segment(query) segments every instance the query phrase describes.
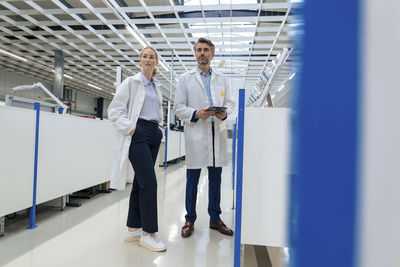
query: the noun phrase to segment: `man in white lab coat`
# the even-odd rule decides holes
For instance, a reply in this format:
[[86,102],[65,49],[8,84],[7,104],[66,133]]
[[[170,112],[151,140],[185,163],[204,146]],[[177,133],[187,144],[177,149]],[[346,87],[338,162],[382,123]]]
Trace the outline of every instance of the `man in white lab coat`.
[[[208,211],[210,218],[210,228],[217,230],[223,234],[228,235],[233,235],[233,231],[224,224],[220,217],[221,212],[220,205],[220,193],[222,168],[227,162],[227,130],[224,121],[234,108],[235,103],[232,97],[230,85],[228,79],[222,75],[219,71],[210,67],[210,64],[215,52],[215,45],[209,40],[201,37],[194,46],[197,67],[183,74],[177,84],[174,108],[175,114],[185,122],[184,130],[185,134],[186,163],[187,167],[186,194],[186,199],[185,204],[187,213],[185,217],[186,222],[181,231],[181,237],[190,237],[194,229],[194,223],[197,217],[196,212],[197,187],[200,175],[201,169],[208,167],[209,193]],[[211,111],[206,109],[210,107],[225,107],[226,110]]]

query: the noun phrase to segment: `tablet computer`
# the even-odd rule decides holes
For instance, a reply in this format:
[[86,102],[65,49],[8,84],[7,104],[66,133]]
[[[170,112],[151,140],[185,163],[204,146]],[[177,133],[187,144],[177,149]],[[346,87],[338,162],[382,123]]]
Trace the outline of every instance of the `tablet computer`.
[[208,111],[213,111],[217,114],[221,113],[227,109],[227,107],[223,107],[213,106],[206,109]]

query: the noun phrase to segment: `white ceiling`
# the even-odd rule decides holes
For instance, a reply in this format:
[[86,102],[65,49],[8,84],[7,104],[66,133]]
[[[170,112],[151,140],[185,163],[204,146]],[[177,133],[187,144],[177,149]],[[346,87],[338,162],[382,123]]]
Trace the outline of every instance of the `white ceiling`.
[[[292,18],[289,16],[291,4],[284,0],[264,0],[258,4],[256,0],[156,0],[149,1],[139,0],[84,0],[24,1],[10,0],[0,2],[0,49],[24,58],[26,62],[0,52],[0,67],[29,74],[49,82],[53,82],[54,50],[62,50],[65,55],[65,73],[64,84],[72,89],[83,91],[88,94],[109,99],[113,97],[117,66],[122,66],[131,73],[139,72],[138,53],[143,47],[126,27],[131,27],[147,44],[155,47],[168,70],[158,66],[159,74],[155,77],[163,85],[164,94],[168,96],[171,85],[171,70],[173,70],[172,87],[176,86],[175,81],[183,72],[195,67],[196,63],[193,54],[193,43],[200,37],[210,38],[216,46],[216,52],[212,66],[218,68],[231,77],[233,89],[245,88],[252,91],[266,66],[284,49],[293,47],[288,34],[287,22]],[[287,64],[276,79],[276,87],[291,75],[290,64]],[[102,89],[100,90],[88,85],[89,83]],[[172,68],[171,55],[175,54]]]

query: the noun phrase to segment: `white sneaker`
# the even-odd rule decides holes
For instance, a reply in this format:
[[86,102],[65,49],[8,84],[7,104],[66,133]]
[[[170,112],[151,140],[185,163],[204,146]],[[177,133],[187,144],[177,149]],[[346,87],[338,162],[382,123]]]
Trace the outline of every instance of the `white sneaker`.
[[142,231],[142,229],[139,229],[133,232],[131,232],[127,229],[126,235],[124,240],[127,242],[138,241],[140,238]]
[[140,237],[139,245],[140,245],[152,251],[160,252],[165,251],[166,251],[166,247],[162,241],[154,234],[150,234],[146,236],[143,235],[143,232]]

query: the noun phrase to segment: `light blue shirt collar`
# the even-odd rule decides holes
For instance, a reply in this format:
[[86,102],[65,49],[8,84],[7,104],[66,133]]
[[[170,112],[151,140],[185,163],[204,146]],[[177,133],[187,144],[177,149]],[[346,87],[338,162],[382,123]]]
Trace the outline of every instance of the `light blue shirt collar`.
[[[202,76],[206,77],[205,73],[197,66],[197,70]],[[207,76],[212,74],[212,69],[210,66],[210,69],[207,75]]]
[[141,72],[143,84],[145,87],[151,85],[155,86],[154,85],[154,82],[150,81],[144,76],[142,72]]

